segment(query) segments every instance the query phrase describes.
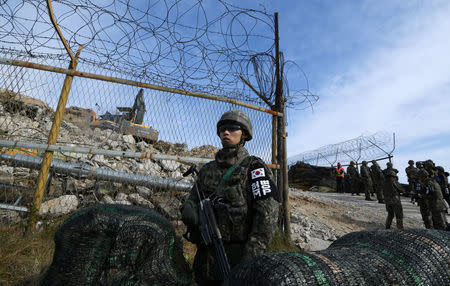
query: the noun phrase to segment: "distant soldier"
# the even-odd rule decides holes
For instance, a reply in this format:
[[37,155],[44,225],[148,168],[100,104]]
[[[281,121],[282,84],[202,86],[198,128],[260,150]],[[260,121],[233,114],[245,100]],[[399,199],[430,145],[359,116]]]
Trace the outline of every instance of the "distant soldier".
[[415,204],[414,203],[414,201],[416,197],[416,193],[415,180],[414,178],[418,171],[418,169],[414,166],[414,162],[413,160],[409,160],[408,162],[409,166],[405,168],[405,171],[407,176],[409,187],[408,193],[411,198],[411,203]]
[[416,162],[416,166],[418,169],[417,175],[415,179],[416,183],[417,202],[420,208],[420,212],[425,226],[425,228],[429,229],[433,228],[433,227],[430,202],[427,198],[429,193],[426,186],[427,181],[427,177],[429,176],[428,172],[424,169],[421,162]]
[[383,172],[385,177],[384,196],[385,203],[388,214],[385,225],[386,229],[390,229],[394,217],[395,215],[396,221],[396,225],[398,229],[403,229],[403,210],[400,197],[400,194],[402,190],[399,186],[398,181],[397,175],[398,171],[392,167],[392,163],[388,162],[387,167]]
[[365,196],[365,200],[372,201],[372,200],[370,197],[370,196],[373,191],[373,186],[370,172],[370,168],[367,165],[367,161],[362,161],[362,164],[360,168],[360,172],[361,176],[362,186],[364,190]]
[[449,206],[450,204],[450,198],[449,183],[448,179],[449,173],[447,172],[445,172],[444,168],[441,166],[437,166],[436,168],[438,173],[436,179],[436,180],[439,184],[441,188],[441,191],[443,195],[443,197]]
[[355,162],[353,161],[351,161],[349,166],[347,168],[347,175],[349,179],[350,184],[351,194],[354,195],[354,194],[359,195],[360,181],[360,176],[355,166]]
[[342,167],[340,162],[338,162],[337,167],[333,170],[336,177],[336,187],[337,193],[344,193],[344,180],[345,172],[343,167]]
[[384,203],[384,196],[383,192],[384,184],[384,175],[381,168],[375,160],[372,160],[371,173],[372,178],[373,188],[376,194],[378,202],[380,203]]
[[427,199],[431,208],[431,211],[433,226],[434,229],[445,230],[447,227],[447,222],[445,213],[447,212],[447,207],[442,194],[439,184],[436,180],[438,173],[434,165],[433,161],[428,160],[424,163],[424,167],[429,174],[425,180],[425,184]]

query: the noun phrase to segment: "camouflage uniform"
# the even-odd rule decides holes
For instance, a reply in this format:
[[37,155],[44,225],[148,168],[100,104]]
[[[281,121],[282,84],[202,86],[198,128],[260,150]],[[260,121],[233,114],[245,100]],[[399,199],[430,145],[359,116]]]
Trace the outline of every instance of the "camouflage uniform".
[[[277,189],[270,170],[260,158],[249,155],[242,143],[235,146],[226,146],[216,154],[215,160],[204,165],[199,172],[196,182],[199,191],[214,202],[213,206],[217,224],[221,233],[226,254],[231,267],[236,265],[243,261],[265,252],[271,242],[277,224],[279,206]],[[199,201],[196,189],[193,188],[187,201],[182,205],[182,219],[188,227],[189,234],[188,239],[197,244],[197,251],[194,261],[194,270],[196,279],[199,284],[220,285],[214,250],[210,247],[206,247],[201,240],[198,228],[198,221],[192,221],[189,217],[189,209],[197,210],[199,206]],[[226,172],[232,170],[230,177],[224,177]]]
[[365,199],[370,201],[372,200],[370,197],[370,196],[373,191],[373,186],[370,172],[370,168],[367,166],[367,162],[366,161],[362,161],[362,166],[361,164],[360,171],[362,184],[364,191],[365,195]]
[[347,168],[347,175],[349,180],[351,192],[352,195],[356,194],[359,195],[360,181],[360,176],[355,166],[355,164],[352,160]]
[[433,228],[436,229],[445,230],[447,226],[447,223],[445,214],[447,210],[447,207],[444,201],[440,187],[436,180],[437,174],[437,170],[434,165],[433,161],[428,160],[424,163],[424,167],[428,173],[428,175],[425,179],[426,197],[429,202],[429,205],[431,209],[431,213],[433,225]]
[[428,173],[422,166],[418,161],[416,165],[419,170],[417,173],[416,183],[417,201],[420,208],[420,212],[425,226],[428,230],[429,229],[433,228],[433,224],[432,220],[430,200],[428,200],[427,187],[427,178],[429,175]]
[[375,160],[372,161],[372,166],[370,167],[371,171],[372,180],[374,189],[379,203],[384,203],[384,196],[383,192],[384,184],[384,175],[381,169],[381,168]]
[[443,195],[444,200],[446,200],[447,204],[450,204],[450,188],[448,180],[449,173],[447,172],[445,172],[444,168],[441,166],[437,166],[436,168],[438,172],[438,174],[436,180],[439,184],[441,188],[441,191]]
[[414,168],[414,162],[413,160],[409,160],[408,162],[409,166],[405,168],[405,172],[407,176],[408,180],[409,188],[408,192],[411,197],[411,202],[414,203],[414,199],[416,196],[415,176],[417,174],[418,170],[415,166]]
[[385,177],[384,198],[388,215],[386,219],[386,229],[390,229],[394,217],[395,215],[396,220],[396,224],[398,229],[403,229],[403,211],[400,196],[401,189],[398,184],[397,170],[392,168],[392,164],[388,163],[388,168],[382,171]]

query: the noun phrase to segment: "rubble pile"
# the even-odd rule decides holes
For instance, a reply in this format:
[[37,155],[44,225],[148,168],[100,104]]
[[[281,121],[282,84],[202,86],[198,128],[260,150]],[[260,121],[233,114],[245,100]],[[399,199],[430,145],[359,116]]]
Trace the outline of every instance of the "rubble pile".
[[[170,219],[174,220],[178,219],[179,213],[178,209],[186,193],[154,189],[141,186],[86,179],[78,180],[68,175],[55,173],[52,177],[51,183],[45,192],[41,213],[55,215],[71,212],[78,208],[100,203],[115,203],[148,206],[156,209]],[[112,130],[90,129],[86,123],[88,110],[76,107],[70,107],[66,111],[58,136],[58,144],[99,149],[131,152],[161,154],[194,157],[213,158],[218,148],[208,145],[189,150],[186,143],[172,143],[161,141],[150,144],[143,141],[136,142],[135,138],[131,135],[123,135]],[[48,134],[51,128],[54,115],[54,111],[44,104],[0,89],[0,140],[5,140],[38,143],[46,143]],[[191,177],[184,178],[182,174],[188,169],[189,165],[170,160],[159,160],[127,158],[88,154],[55,152],[53,159],[73,163],[84,163],[96,168],[103,168],[123,172],[191,182]],[[35,187],[38,170],[8,165],[0,160],[0,203],[12,204],[21,196],[19,206],[25,206],[32,201],[32,193]],[[0,223],[14,223],[21,217],[10,213],[5,217],[5,210],[0,210]],[[27,155],[39,156],[42,152],[38,150],[28,150]],[[3,148],[2,152],[6,152],[7,148]]]

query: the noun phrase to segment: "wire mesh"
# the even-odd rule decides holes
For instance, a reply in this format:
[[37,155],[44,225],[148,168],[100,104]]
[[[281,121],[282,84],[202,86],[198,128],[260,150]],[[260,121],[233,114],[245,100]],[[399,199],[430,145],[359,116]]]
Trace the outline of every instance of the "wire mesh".
[[337,240],[325,250],[314,252],[289,252],[267,253],[243,263],[232,269],[229,284],[234,285],[390,285],[448,285],[450,281],[448,250],[450,246],[448,232],[435,230],[421,229],[408,229],[391,231],[381,230],[363,231],[350,233]]
[[371,135],[362,135],[356,138],[339,143],[327,145],[314,150],[308,151],[289,157],[288,160],[289,165],[293,165],[300,161],[309,164],[319,166],[328,166],[336,165],[338,161],[344,166],[349,164],[351,160],[357,163],[365,160],[367,161],[391,158],[395,147],[395,133],[392,137],[390,134],[383,132],[379,132]]
[[[55,152],[45,188],[43,212],[52,212],[45,204],[66,195],[73,196],[59,203],[65,208],[78,207],[99,203],[141,204],[152,206],[171,219],[178,219],[178,209],[185,194],[173,186],[178,181],[184,181],[183,188],[194,179],[181,177],[190,164],[161,159],[144,159],[104,154],[94,151],[87,153],[77,152],[76,148],[85,147],[95,150],[106,150],[124,152],[211,158],[221,145],[214,126],[221,114],[232,109],[240,109],[248,114],[253,124],[254,139],[245,145],[251,153],[270,163],[272,150],[271,141],[272,115],[234,104],[143,88],[145,114],[139,127],[155,131],[158,140],[144,140],[119,126],[125,114],[119,107],[131,108],[141,88],[135,86],[80,77],[74,77],[56,144],[75,147],[73,151]],[[83,45],[77,67],[78,71],[191,91],[208,92],[214,95],[260,105],[266,105],[239,77],[255,80],[252,70],[243,69],[253,54],[269,54],[273,44],[272,16],[264,12],[239,8],[220,1],[220,9],[208,10],[208,20],[201,1],[191,3],[160,1],[158,5],[128,1],[114,1],[109,4],[86,1],[52,1],[58,24],[70,47]],[[0,63],[0,140],[5,143],[14,142],[40,144],[47,143],[66,74]],[[50,22],[45,1],[8,1],[0,6],[0,58],[8,60],[21,60],[27,63],[67,69],[70,61]],[[26,211],[33,198],[39,170],[32,162],[43,155],[43,149],[7,147],[3,145],[1,162],[0,208],[3,223],[10,223],[18,219],[17,210]],[[173,180],[173,185],[164,187],[152,187],[141,182],[153,182],[156,178]],[[96,127],[93,123],[95,117],[100,121],[111,121]],[[264,95],[270,100],[274,100],[270,90]],[[98,173],[107,174],[107,179],[95,177]],[[131,180],[135,174],[141,176],[138,180]],[[195,9],[194,15],[183,18]],[[191,19],[201,19],[205,21],[196,22]]]

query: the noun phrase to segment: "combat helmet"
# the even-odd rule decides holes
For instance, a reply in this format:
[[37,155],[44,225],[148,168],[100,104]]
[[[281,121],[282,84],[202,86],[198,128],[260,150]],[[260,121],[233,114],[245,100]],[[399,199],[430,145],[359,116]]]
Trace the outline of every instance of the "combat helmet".
[[414,164],[414,161],[413,160],[409,160],[408,163],[409,164]]
[[252,130],[252,126],[251,122],[249,118],[243,111],[239,110],[232,110],[224,113],[221,117],[217,123],[217,133],[219,136],[219,127],[224,124],[228,122],[231,122],[236,123],[241,127],[243,131],[246,136],[245,141],[250,141],[252,138],[253,131]]

